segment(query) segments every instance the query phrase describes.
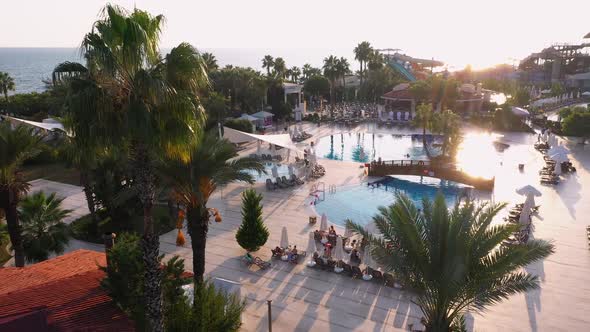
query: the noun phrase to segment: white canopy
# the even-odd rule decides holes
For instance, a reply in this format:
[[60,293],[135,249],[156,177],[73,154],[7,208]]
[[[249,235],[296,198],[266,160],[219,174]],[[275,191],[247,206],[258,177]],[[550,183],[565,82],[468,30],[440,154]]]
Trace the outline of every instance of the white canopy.
[[253,114],[250,116],[257,118],[257,119],[261,119],[269,117],[274,117],[274,114],[264,111],[260,111],[258,112]]
[[259,119],[250,115],[244,113],[244,114],[241,115],[240,119],[244,119],[249,121],[252,122],[259,120]]
[[587,92],[584,92],[580,95],[585,96],[590,96],[590,91],[585,91]]
[[525,117],[530,116],[530,115],[529,111],[523,108],[513,106],[511,109],[512,113],[520,117]]
[[224,127],[224,138],[228,139],[231,143],[238,143],[249,142],[255,140],[259,140],[291,150],[292,150],[298,153],[302,153],[296,145],[292,142],[290,137],[288,134],[270,135],[260,135],[248,133],[233,129],[232,128]]
[[9,121],[14,121],[22,123],[39,128],[50,131],[59,130],[63,132],[66,132],[64,127],[61,123],[57,121],[47,122],[39,122],[22,119],[9,116],[5,116],[3,115],[2,117]]

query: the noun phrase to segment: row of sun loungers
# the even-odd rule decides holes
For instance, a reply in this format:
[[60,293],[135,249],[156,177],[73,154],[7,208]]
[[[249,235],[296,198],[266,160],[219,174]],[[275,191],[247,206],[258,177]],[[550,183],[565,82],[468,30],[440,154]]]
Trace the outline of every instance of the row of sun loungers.
[[312,135],[304,131],[303,132],[296,135],[294,135],[291,137],[293,142],[301,142],[312,137]]
[[259,155],[255,154],[250,154],[250,158],[266,161],[282,161],[282,156],[280,155],[274,155],[274,156],[270,154],[263,154]]
[[[363,273],[359,267],[342,262],[341,261],[339,265],[335,260],[328,259],[326,263],[321,257],[315,257],[314,260],[316,264],[315,268],[325,271],[333,271],[337,264],[344,269],[340,274],[352,277],[354,279],[359,279],[363,277]],[[381,271],[369,268],[368,274],[372,276],[372,281],[382,284],[386,286],[401,289],[402,287],[400,283],[398,283],[393,275],[389,273],[382,273]]]
[[270,191],[277,189],[282,189],[291,187],[304,184],[304,181],[299,178],[293,174],[292,174],[288,180],[286,176],[276,177],[276,179],[274,183],[271,179],[266,179],[266,189]]

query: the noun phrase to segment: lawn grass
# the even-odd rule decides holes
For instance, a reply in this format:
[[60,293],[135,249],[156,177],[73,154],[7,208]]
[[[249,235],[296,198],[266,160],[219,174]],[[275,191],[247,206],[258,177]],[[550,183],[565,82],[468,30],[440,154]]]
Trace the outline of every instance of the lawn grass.
[[[120,224],[115,224],[108,222],[100,222],[99,224],[98,231],[96,235],[89,231],[92,222],[90,214],[73,221],[70,225],[70,229],[73,237],[76,239],[89,242],[101,244],[103,243],[102,235],[105,233],[109,233],[134,232],[141,234],[143,233],[143,215],[138,215],[131,218],[130,222],[123,230]],[[155,205],[153,209],[154,230],[156,234],[160,235],[168,232],[175,228],[177,222],[172,218],[170,216],[167,206]]]
[[77,169],[65,167],[62,163],[51,163],[47,164],[38,164],[23,166],[22,171],[26,181],[30,181],[38,179],[43,179],[79,186],[80,184],[80,175]]

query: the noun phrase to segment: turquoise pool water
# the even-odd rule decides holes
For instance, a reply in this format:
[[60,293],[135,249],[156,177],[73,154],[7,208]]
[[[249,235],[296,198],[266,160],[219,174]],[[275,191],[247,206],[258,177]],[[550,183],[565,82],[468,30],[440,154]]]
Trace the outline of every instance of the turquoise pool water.
[[315,208],[318,215],[326,214],[330,222],[343,226],[346,219],[351,219],[357,223],[366,224],[371,221],[373,216],[378,213],[378,207],[392,204],[395,200],[396,191],[404,192],[420,207],[423,197],[433,199],[440,190],[444,195],[448,205],[453,205],[459,196],[466,192],[480,199],[485,199],[482,193],[460,184],[433,178],[413,176],[387,177],[381,181],[378,186],[369,186],[365,183],[360,185],[338,188],[335,193],[325,195],[325,200],[315,202]]
[[[315,145],[316,153],[319,158],[325,158],[335,160],[361,162],[367,162],[378,159],[380,156],[384,160],[412,159],[417,160],[428,160],[422,142],[421,136],[400,135],[388,134],[364,133],[343,133],[324,137],[318,140]],[[437,149],[430,147],[430,152],[436,155]]]

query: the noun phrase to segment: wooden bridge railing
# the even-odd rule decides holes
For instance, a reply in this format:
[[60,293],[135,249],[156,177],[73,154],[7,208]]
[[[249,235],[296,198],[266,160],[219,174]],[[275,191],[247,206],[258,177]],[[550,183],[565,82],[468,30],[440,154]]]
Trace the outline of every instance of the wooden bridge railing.
[[443,179],[465,184],[470,185],[478,189],[489,190],[493,190],[495,178],[489,179],[473,176],[451,164],[443,163],[431,163],[430,161],[414,160],[392,160],[388,161],[374,162],[368,164],[368,176],[375,176],[402,175],[408,175],[425,176]]

